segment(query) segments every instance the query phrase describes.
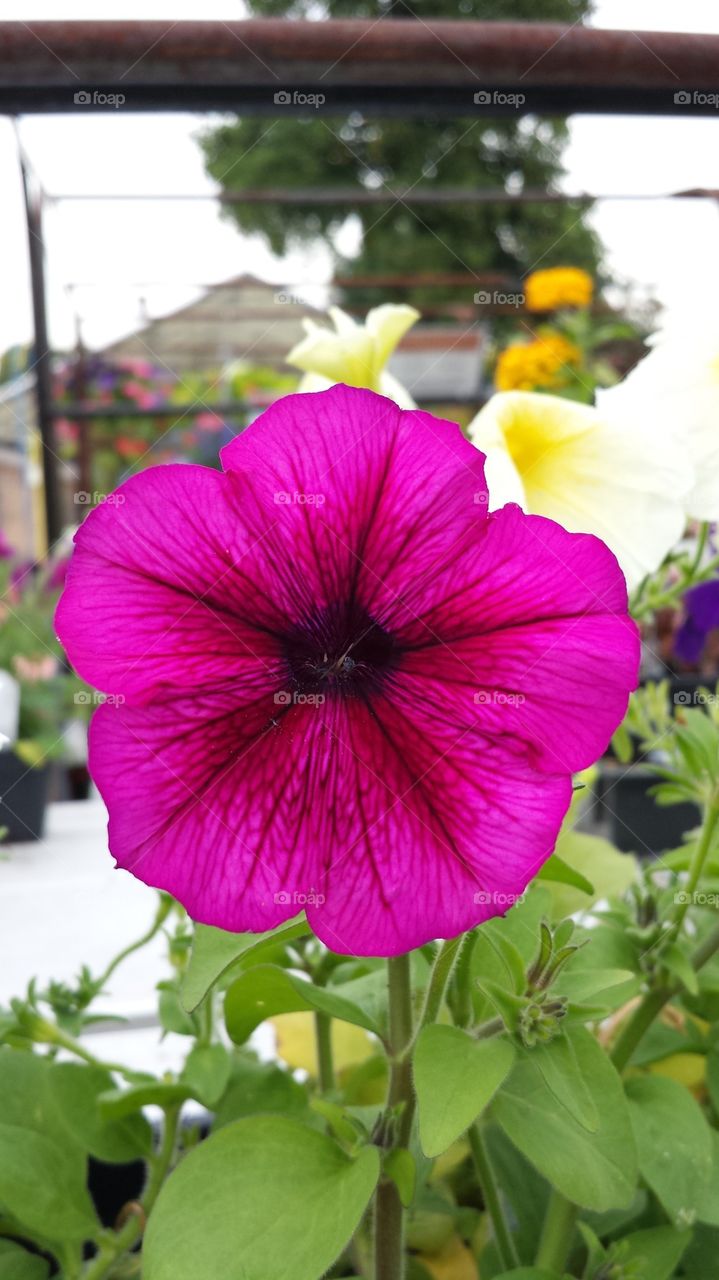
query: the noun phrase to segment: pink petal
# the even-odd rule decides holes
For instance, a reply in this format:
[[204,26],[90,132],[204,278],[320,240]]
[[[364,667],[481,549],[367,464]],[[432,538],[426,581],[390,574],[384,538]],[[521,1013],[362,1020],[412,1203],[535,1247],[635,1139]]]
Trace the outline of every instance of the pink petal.
[[640,650],[638,627],[627,614],[626,584],[613,554],[597,537],[569,533],[548,518],[524,515],[518,507],[508,506],[490,516],[484,537],[474,554],[457,561],[452,570],[453,582],[440,583],[436,599],[425,611],[408,619],[400,637],[408,651],[403,667],[415,704],[427,707],[427,718],[450,718],[456,723],[472,721],[489,736],[510,734],[526,742],[535,765],[546,772],[571,772],[589,766],[601,755],[626,711],[630,690],[637,685]]
[[[421,411],[401,411],[392,400],[340,384],[324,392],[292,395],[278,401],[220,454],[225,468],[246,478],[245,502],[255,530],[262,533],[257,552],[267,566],[274,565],[283,603],[290,609],[293,595],[299,608],[325,603],[354,592],[379,622],[396,617],[404,599],[453,562],[459,552],[475,546],[487,517],[487,492],[484,476],[484,456],[467,441],[457,426]],[[304,584],[306,600],[297,599]]]
[[177,896],[196,919],[228,929],[267,929],[305,906],[316,932],[336,951],[391,955],[504,912],[550,854],[571,793],[570,771],[594,760],[621,718],[637,674],[639,638],[626,613],[626,589],[615,559],[600,542],[508,507],[488,518],[482,457],[453,426],[364,391],[339,387],[278,402],[223,453],[224,475],[188,465],[162,468],[136,476],[82,526],[57,624],[74,663],[86,678],[117,697],[97,713],[91,732],[91,769],[110,809],[110,846],[121,867]]
[[194,919],[230,930],[265,930],[305,908],[315,931],[334,951],[359,954],[396,954],[436,936],[451,936],[492,915],[504,914],[550,852],[572,792],[568,777],[546,778],[536,773],[516,751],[480,738],[473,729],[458,742],[453,732],[434,741],[412,732],[401,711],[385,698],[375,707],[332,700],[320,705],[273,706],[262,699],[238,712],[228,694],[140,708],[105,705],[96,712],[91,728],[92,774],[110,808],[110,845],[120,867],[179,898]]
[[258,687],[277,687],[279,663],[278,629],[287,625],[254,576],[248,574],[257,537],[239,511],[237,487],[229,478],[208,468],[177,464],[144,471],[123,484],[108,502],[94,509],[78,531],[63,595],[56,612],[56,627],[72,663],[83,678],[112,696],[147,701],[157,690],[187,692],[246,683],[250,694]]

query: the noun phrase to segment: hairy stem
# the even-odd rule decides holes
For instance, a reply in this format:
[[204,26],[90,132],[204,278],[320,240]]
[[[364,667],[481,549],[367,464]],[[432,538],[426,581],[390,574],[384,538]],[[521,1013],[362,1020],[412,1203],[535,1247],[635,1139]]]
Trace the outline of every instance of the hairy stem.
[[175,1149],[181,1104],[164,1108],[165,1121],[161,1145],[157,1153],[151,1160],[148,1181],[140,1202],[142,1213],[134,1213],[114,1236],[104,1242],[96,1255],[89,1263],[83,1274],[83,1280],[104,1280],[120,1257],[133,1247],[144,1231],[145,1222],[159,1194],[170,1167]]
[[[412,1013],[410,959],[408,955],[388,958],[389,1020],[389,1046],[391,1066],[387,1106],[388,1111],[399,1107],[399,1117],[395,1132],[389,1141],[385,1138],[387,1147],[403,1147],[407,1145],[411,1131],[414,1098],[412,1089],[411,1062],[405,1051],[412,1038]],[[375,1280],[403,1280],[405,1273],[404,1233],[404,1214],[398,1191],[392,1180],[382,1176],[376,1193],[374,1222]]]
[[[663,1008],[681,989],[679,984],[667,984],[645,994],[626,1022],[614,1045],[610,1057],[620,1075],[627,1066],[640,1042]],[[578,1208],[558,1192],[553,1190],[536,1260],[536,1265],[561,1271],[565,1262],[578,1212]],[[695,950],[691,958],[692,967],[698,973],[719,950],[719,924],[707,936]]]
[[442,1007],[448,983],[465,936],[461,934],[456,937],[443,942],[437,953],[432,967],[423,1005],[411,1042],[407,1046],[405,1052],[408,1057],[423,1027],[436,1021]]
[[675,913],[672,935],[676,936],[679,932],[700,880],[711,845],[719,816],[719,809],[715,800],[707,805],[704,814],[702,832],[690,864],[688,879]]
[[536,1258],[536,1267],[550,1271],[563,1272],[578,1213],[578,1207],[554,1189],[551,1194]]
[[473,1159],[484,1203],[492,1223],[497,1249],[503,1270],[511,1270],[520,1266],[520,1261],[513,1238],[507,1225],[491,1160],[479,1124],[475,1122],[467,1132]]
[[318,1011],[314,1013],[316,1047],[318,1070],[318,1081],[320,1090],[323,1094],[332,1090],[334,1086],[334,1074],[331,1032],[332,1021],[329,1015]]
[[167,917],[171,908],[167,901],[163,899],[158,908],[152,923],[146,932],[134,942],[130,944],[117,954],[109,964],[102,975],[98,980],[98,988],[102,989],[120,964],[132,954],[145,946],[156,936]]

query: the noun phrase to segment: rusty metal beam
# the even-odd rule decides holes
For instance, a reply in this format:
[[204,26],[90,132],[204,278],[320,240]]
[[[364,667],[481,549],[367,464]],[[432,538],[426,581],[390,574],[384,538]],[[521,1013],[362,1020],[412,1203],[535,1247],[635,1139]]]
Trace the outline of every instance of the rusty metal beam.
[[[181,109],[233,109],[278,117],[296,113],[342,114],[351,109],[406,116],[438,113],[486,117],[532,112],[564,114],[582,112],[717,115],[719,35],[621,31],[553,24],[382,19],[378,22],[258,20],[238,22],[0,22],[0,112]],[[306,95],[320,95],[323,100],[308,104]]]
[[680,199],[719,200],[719,188],[694,188],[673,192],[619,192],[611,193],[567,192],[534,188],[510,191],[499,188],[477,188],[438,185],[432,188],[419,186],[370,188],[337,186],[333,187],[299,187],[253,188],[226,191],[185,193],[179,192],[59,192],[46,195],[47,203],[66,201],[79,202],[134,201],[171,202],[217,201],[222,204],[258,204],[273,203],[283,205],[308,204],[323,205],[379,206],[400,203],[407,205],[508,205],[593,203],[597,201],[630,201],[651,202]]

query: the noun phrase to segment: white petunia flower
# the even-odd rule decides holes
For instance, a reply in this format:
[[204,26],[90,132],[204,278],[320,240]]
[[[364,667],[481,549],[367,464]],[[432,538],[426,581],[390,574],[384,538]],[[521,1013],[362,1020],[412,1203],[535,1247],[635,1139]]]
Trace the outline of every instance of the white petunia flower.
[[687,495],[685,508],[687,515],[705,521],[719,521],[719,334],[708,329],[688,334],[684,331],[666,331],[655,338],[652,349],[620,384],[601,393],[600,406],[611,414],[621,413],[623,417],[641,415],[659,435],[673,431],[677,434],[694,468],[695,479]]
[[487,456],[486,473],[492,509],[514,501],[527,512],[550,517],[572,532],[589,532],[603,539],[617,557],[631,589],[646,575],[656,570],[681,537],[685,523],[684,498],[693,481],[693,473],[674,434],[658,432],[648,413],[628,420],[567,399],[539,393],[515,391],[495,394],[469,425],[470,438]]
[[320,326],[307,319],[303,322],[308,335],[290,351],[286,361],[305,372],[298,389],[302,392],[322,390],[339,382],[376,391],[389,397],[403,408],[417,407],[408,392],[384,367],[404,335],[420,317],[420,312],[407,305],[385,304],[369,311],[362,326],[339,308],[331,307],[328,312],[335,326],[334,331]]

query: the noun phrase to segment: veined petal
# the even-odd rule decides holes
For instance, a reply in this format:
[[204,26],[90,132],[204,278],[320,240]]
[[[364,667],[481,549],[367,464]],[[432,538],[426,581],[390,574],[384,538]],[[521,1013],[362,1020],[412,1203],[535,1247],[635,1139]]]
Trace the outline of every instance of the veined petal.
[[360,954],[398,954],[428,940],[428,903],[432,904],[432,936],[450,936],[510,907],[552,849],[572,792],[568,776],[542,777],[512,747],[454,730],[432,740],[420,733],[407,734],[406,709],[385,698],[374,705],[327,700],[326,704],[279,707],[264,699],[238,713],[228,694],[140,708],[107,705],[99,709],[92,726],[93,776],[110,809],[109,845],[120,866],[152,885],[173,892],[196,920],[230,930],[268,930],[306,906],[314,931],[336,952]]
[[[99,710],[91,728],[90,767],[110,810],[110,846],[121,867],[179,897],[194,918],[228,929],[267,929],[305,906],[316,932],[337,951],[391,955],[505,912],[551,851],[571,793],[571,770],[598,754],[623,712],[637,669],[637,633],[626,616],[626,589],[612,554],[592,537],[574,536],[513,506],[488,517],[482,456],[457,427],[358,388],[336,387],[279,401],[223,452],[224,475],[189,467],[159,468],[132,481],[86,522],[59,617],[60,631],[83,674],[118,696]],[[494,695],[509,691],[522,696],[519,709]]]
[[570,534],[546,518],[526,516],[510,505],[490,517],[474,558],[467,556],[454,568],[453,583],[442,583],[437,604],[413,620],[408,620],[403,634],[406,656],[399,685],[423,712],[423,733],[430,719],[466,727],[498,740],[511,729],[512,736],[525,742],[531,761],[548,773],[576,772],[600,757],[626,710],[630,690],[636,687],[640,654],[639,630],[626,613],[626,587],[615,557],[596,537]]
[[254,549],[258,535],[243,517],[236,484],[216,471],[194,465],[169,465],[142,472],[124,483],[108,502],[92,511],[75,536],[75,549],[56,616],[56,628],[75,668],[86,680],[110,695],[143,701],[159,690],[192,691],[231,682],[240,696],[252,697],[257,688],[277,686],[279,654],[277,637],[286,622],[255,571]]
[[[311,601],[325,605],[349,593],[359,596],[367,610],[384,626],[405,610],[404,601],[455,560],[461,549],[473,546],[486,518],[487,508],[482,456],[463,436],[458,427],[419,411],[403,412],[389,400],[353,388],[337,386],[325,393],[288,396],[269,410],[221,453],[224,467],[246,480],[243,505],[257,537],[257,554],[263,562],[262,576],[272,571],[284,609],[308,612]],[[342,438],[337,440],[335,423],[342,423]]]

